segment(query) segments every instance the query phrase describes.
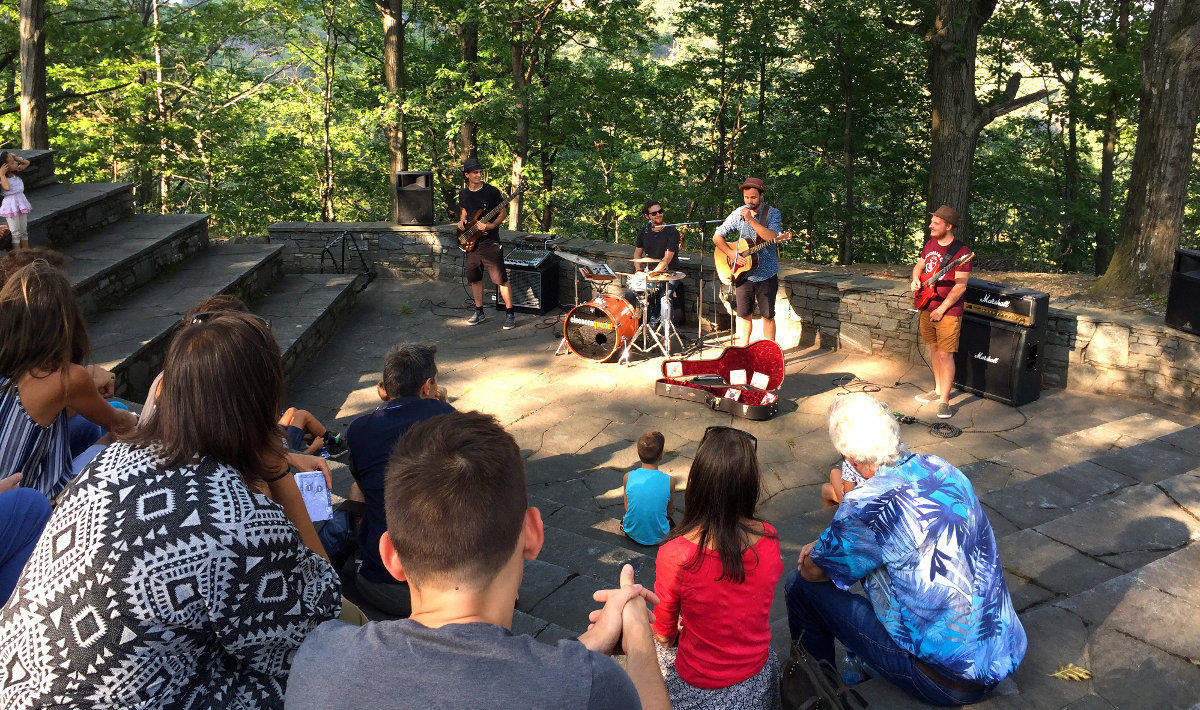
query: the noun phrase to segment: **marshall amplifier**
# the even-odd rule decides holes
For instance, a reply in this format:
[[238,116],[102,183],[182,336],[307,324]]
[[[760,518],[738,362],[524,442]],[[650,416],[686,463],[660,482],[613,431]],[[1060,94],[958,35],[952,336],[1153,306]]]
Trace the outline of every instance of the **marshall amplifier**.
[[980,279],[970,278],[963,299],[964,309],[967,313],[989,319],[1001,321],[1025,327],[1044,329],[1048,314],[1049,294],[1042,292]]
[[1200,335],[1200,250],[1190,249],[1177,249],[1167,302],[1165,323],[1170,327],[1196,335]]
[[[504,257],[514,309],[518,311],[543,315],[558,305],[558,257],[546,250],[510,249],[506,247],[504,251]],[[497,287],[493,296],[497,310],[504,309],[504,302]]]
[[1016,406],[1036,400],[1040,395],[1043,367],[1041,354],[1047,321],[1049,295],[1043,292],[971,278],[964,299],[964,313],[958,351],[955,355],[956,370],[954,384],[960,389]]

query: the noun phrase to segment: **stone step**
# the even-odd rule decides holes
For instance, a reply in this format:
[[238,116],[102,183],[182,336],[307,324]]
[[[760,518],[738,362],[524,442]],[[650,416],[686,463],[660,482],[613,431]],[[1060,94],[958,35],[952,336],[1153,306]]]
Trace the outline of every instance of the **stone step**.
[[222,243],[214,245],[134,292],[117,307],[99,314],[88,324],[93,348],[92,361],[116,373],[118,396],[141,402],[152,379],[161,368],[170,340],[183,314],[195,304],[207,297],[219,293],[236,293],[250,303],[282,280],[282,247],[278,245]]
[[1073,595],[1140,567],[1200,539],[1200,460],[1193,460],[1193,469],[1153,483],[1138,483],[1109,496],[1079,506],[1074,512],[1031,528],[1006,535],[997,540],[1016,608],[1022,610]]
[[1057,437],[1047,441],[991,456],[988,460],[1028,475],[1037,476],[1098,456],[1175,432],[1185,426],[1178,422],[1148,413],[1138,414]]
[[1200,425],[1187,428],[1177,428],[1174,432],[1106,452],[1092,458],[981,495],[980,499],[997,529],[1008,532],[1030,528],[1066,515],[1092,501],[1112,495],[1125,488],[1141,482],[1152,483],[1189,470],[1200,464],[1200,452],[1185,448],[1187,440],[1200,439]]
[[342,321],[354,307],[358,295],[366,280],[365,276],[334,274],[288,274],[266,295],[250,304],[255,313],[269,322],[283,355],[284,373],[290,381],[309,364],[332,337]]
[[532,502],[535,497],[531,495],[531,504],[536,505],[541,509],[545,523],[603,543],[653,557],[656,553],[656,546],[643,546],[623,534],[621,517],[623,508],[619,506],[600,512],[551,501],[540,500]]
[[649,555],[548,524],[545,524],[545,541],[539,558],[575,573],[616,582],[623,564],[633,564],[636,582],[652,588],[654,581],[654,554]]
[[27,191],[39,187],[57,182],[54,165],[54,150],[15,150],[9,151],[31,162],[26,170],[19,174]]
[[113,307],[139,287],[209,245],[207,215],[171,214],[137,214],[93,232],[86,239],[64,246],[63,251],[68,260],[67,271],[74,285],[78,301],[85,317],[91,317],[105,308]]
[[67,244],[85,238],[87,233],[133,215],[132,183],[54,183],[27,192],[32,209],[29,215],[29,233],[31,243],[62,248]]

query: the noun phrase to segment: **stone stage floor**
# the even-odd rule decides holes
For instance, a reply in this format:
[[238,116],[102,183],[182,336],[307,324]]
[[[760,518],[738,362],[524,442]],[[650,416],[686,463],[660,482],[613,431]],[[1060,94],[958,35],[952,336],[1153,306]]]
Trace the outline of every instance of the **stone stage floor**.
[[[503,312],[488,309],[489,320],[476,327],[466,327],[465,291],[459,282],[379,280],[372,284],[316,361],[291,384],[288,403],[311,410],[324,422],[342,431],[352,418],[379,405],[376,388],[385,352],[394,342],[409,341],[438,346],[439,382],[448,389],[451,403],[460,410],[478,409],[496,416],[518,441],[525,457],[533,502],[587,513],[589,521],[621,518],[621,475],[637,463],[634,440],[647,429],[663,431],[668,452],[662,468],[682,487],[703,429],[714,424],[734,425],[755,435],[765,475],[759,514],[779,528],[786,569],[793,567],[800,547],[815,538],[831,515],[820,508],[819,488],[837,457],[826,435],[824,413],[838,395],[875,383],[878,396],[896,410],[929,422],[937,421],[931,405],[918,405],[912,395],[932,387],[926,367],[831,351],[789,352],[779,415],[771,421],[753,422],[714,412],[701,405],[654,395],[661,358],[637,362],[631,367],[587,362],[571,354],[553,355],[561,333],[561,316],[538,317],[519,313],[519,328],[502,331]],[[1196,417],[1139,400],[1050,390],[1020,410],[959,392],[952,401],[958,411],[950,422],[965,431],[953,439],[940,438],[920,424],[902,426],[902,438],[916,452],[937,454],[967,471],[981,496],[1015,485],[1023,492],[1034,479],[1116,448],[1131,446],[1200,422]],[[1007,500],[997,495],[988,512],[999,538],[1034,527],[1047,507],[1071,507],[1072,501],[1047,503],[1032,491]],[[1009,579],[1018,608],[1031,609],[1093,585],[1057,585],[1049,576],[1071,569],[1071,560],[1059,558],[1045,569]],[[771,611],[777,646],[786,645],[786,625],[781,597]],[[351,479],[341,466],[335,473],[335,493],[346,494]],[[599,559],[594,576],[607,578],[614,567]],[[1021,555],[1023,550],[1009,549],[1001,541],[1002,554]],[[1030,683],[1041,683],[1042,673],[1031,673]],[[1092,558],[1079,551],[1080,560],[1090,564]],[[580,610],[593,603],[583,598]]]

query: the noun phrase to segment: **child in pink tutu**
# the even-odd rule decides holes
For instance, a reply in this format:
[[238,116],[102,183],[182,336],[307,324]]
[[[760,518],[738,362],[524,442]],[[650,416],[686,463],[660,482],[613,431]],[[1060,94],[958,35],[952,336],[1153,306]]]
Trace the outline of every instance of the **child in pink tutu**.
[[6,220],[10,231],[13,248],[29,248],[29,241],[27,219],[31,206],[24,193],[24,182],[15,174],[26,169],[30,165],[29,161],[9,152],[0,152],[0,194],[4,198],[0,204],[0,216]]

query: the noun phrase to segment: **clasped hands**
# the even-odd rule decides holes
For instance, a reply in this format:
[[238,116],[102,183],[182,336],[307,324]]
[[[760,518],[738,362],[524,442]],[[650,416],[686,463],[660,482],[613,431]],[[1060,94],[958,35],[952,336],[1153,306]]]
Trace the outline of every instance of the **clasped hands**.
[[641,652],[654,654],[651,625],[653,617],[648,604],[656,604],[660,601],[654,592],[634,582],[634,571],[631,565],[625,564],[620,573],[619,588],[597,590],[593,596],[594,600],[603,604],[601,608],[590,612],[588,630],[577,639],[590,650],[610,655],[619,651],[627,655]]

